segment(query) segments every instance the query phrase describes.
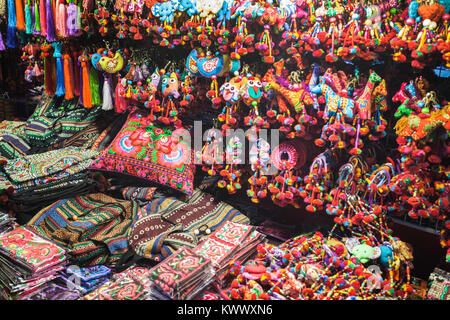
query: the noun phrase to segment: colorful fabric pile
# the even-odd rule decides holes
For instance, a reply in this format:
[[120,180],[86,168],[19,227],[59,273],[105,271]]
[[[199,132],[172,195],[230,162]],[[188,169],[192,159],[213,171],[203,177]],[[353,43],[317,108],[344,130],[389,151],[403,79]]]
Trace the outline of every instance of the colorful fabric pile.
[[153,288],[158,293],[151,295],[157,297],[161,295],[170,299],[177,300],[188,300],[194,297],[212,281],[214,272],[212,266],[212,261],[196,253],[187,247],[184,247],[179,249],[157,266],[151,269],[150,274],[150,278]]
[[148,268],[134,266],[120,273],[114,274],[111,280],[107,282],[100,287],[83,297],[83,300],[148,300],[149,298],[151,283],[149,279],[150,275]]
[[58,271],[64,269],[66,262],[66,251],[62,248],[47,240],[37,235],[24,227],[19,227],[14,230],[0,236],[0,270],[1,294],[4,299],[20,299],[25,298],[39,288],[58,276]]
[[200,255],[211,261],[214,268],[214,280],[218,285],[223,285],[224,276],[228,269],[229,264],[231,260],[245,261],[254,254],[257,246],[264,241],[264,236],[255,230],[254,226],[240,224],[228,221],[209,236],[193,250],[196,254]]

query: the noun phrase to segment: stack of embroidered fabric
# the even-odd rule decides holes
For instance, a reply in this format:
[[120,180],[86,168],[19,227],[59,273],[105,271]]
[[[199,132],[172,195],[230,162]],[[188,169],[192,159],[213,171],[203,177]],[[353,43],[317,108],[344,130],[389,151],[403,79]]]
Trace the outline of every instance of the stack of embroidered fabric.
[[98,153],[92,150],[86,150],[76,147],[69,147],[61,149],[55,150],[39,154],[23,156],[16,159],[10,160],[5,164],[0,182],[0,189],[9,190],[9,197],[8,205],[17,212],[29,212],[45,206],[55,201],[70,195],[75,195],[88,192],[92,187],[86,169],[90,164]]
[[243,262],[245,261],[256,252],[256,247],[265,240],[265,236],[257,231],[256,231],[254,226],[237,223],[231,221],[227,221],[193,250],[194,252],[210,260],[211,260],[215,273],[214,279],[217,284],[223,285],[224,277],[230,263],[230,262],[235,261]]
[[0,236],[0,296],[6,299],[22,299],[58,276],[58,271],[65,269],[66,259],[66,251],[59,246],[37,235],[24,227],[20,227]]
[[189,300],[196,296],[199,292],[208,286],[213,280],[213,274],[212,261],[196,253],[191,249],[187,247],[182,247],[162,262],[155,267],[151,269],[150,276],[152,283],[150,298],[157,300],[167,299],[178,300]]
[[149,274],[150,269],[138,266],[132,266],[124,271],[113,275],[109,281],[83,297],[82,300],[149,300],[150,285]]
[[76,265],[70,265],[64,270],[60,272],[60,281],[64,283],[69,287],[74,289],[82,294],[86,294],[94,290],[102,285],[110,279],[111,273],[111,269],[106,266],[102,265],[95,266],[89,267],[80,267]]

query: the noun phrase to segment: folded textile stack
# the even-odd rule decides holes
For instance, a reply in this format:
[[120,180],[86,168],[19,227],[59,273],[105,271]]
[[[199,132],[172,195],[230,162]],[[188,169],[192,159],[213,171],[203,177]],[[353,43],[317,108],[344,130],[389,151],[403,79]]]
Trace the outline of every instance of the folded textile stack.
[[154,299],[188,300],[196,296],[202,290],[208,286],[212,282],[214,273],[211,260],[197,254],[187,247],[182,247],[161,263],[151,269],[150,275],[150,279],[153,283],[150,297]]
[[76,265],[69,265],[66,270],[60,272],[60,280],[64,281],[69,287],[74,289],[78,291],[82,294],[86,294],[94,290],[102,285],[109,280],[111,273],[111,269],[105,266],[101,265],[89,267],[79,267]]
[[41,154],[29,155],[8,161],[3,168],[4,173],[2,179],[0,179],[0,189],[5,190],[10,190],[8,206],[16,212],[29,212],[43,207],[59,199],[69,196],[87,192],[93,188],[86,169],[97,155],[97,151],[87,150],[75,147],[68,147],[62,149],[46,152]]
[[81,299],[86,300],[148,300],[148,296],[150,291],[150,286],[151,284],[149,279],[150,273],[150,269],[144,267],[134,266],[122,272],[112,276],[111,280],[105,283],[100,287],[86,295]]
[[37,235],[24,227],[19,227],[6,234],[0,235],[0,296],[4,299],[21,299],[31,293],[58,276],[57,272],[65,268],[66,260],[66,251],[55,244]]
[[16,227],[15,218],[10,215],[7,213],[0,211],[0,235],[8,232],[12,230]]
[[22,300],[78,300],[80,297],[80,293],[76,290],[67,287],[54,282],[51,282],[46,285],[33,292],[22,298]]
[[256,247],[265,240],[265,236],[258,232],[253,226],[236,223],[231,221],[227,221],[192,251],[210,260],[215,270],[215,279],[221,286],[224,279],[224,275],[228,268],[231,261],[245,262],[251,255],[256,254]]

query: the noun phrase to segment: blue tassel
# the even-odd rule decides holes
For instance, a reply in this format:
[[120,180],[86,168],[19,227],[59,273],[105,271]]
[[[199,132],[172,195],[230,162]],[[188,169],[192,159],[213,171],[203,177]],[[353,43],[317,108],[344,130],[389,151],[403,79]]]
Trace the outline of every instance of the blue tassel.
[[15,4],[14,0],[8,0],[8,18],[7,39],[7,46],[10,48],[16,48],[18,45],[17,39],[15,31],[16,31],[16,19]]
[[28,0],[25,6],[25,18],[26,30],[26,34],[32,34],[32,24],[31,11],[30,6]]
[[61,58],[57,58],[56,60],[57,74],[57,88],[55,93],[57,96],[61,96],[65,95],[64,73],[63,67],[62,60]]
[[54,49],[54,53],[53,55],[56,59],[56,70],[57,82],[57,86],[55,94],[57,96],[61,96],[65,95],[64,73],[62,58],[61,49],[62,51],[62,45],[57,42],[53,42],[52,45]]

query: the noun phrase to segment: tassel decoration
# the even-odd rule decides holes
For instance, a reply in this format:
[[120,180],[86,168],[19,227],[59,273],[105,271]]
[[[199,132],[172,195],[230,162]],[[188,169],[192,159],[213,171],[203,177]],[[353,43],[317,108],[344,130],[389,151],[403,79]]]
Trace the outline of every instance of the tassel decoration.
[[62,0],[58,7],[58,13],[56,17],[56,20],[57,30],[62,37],[67,37],[68,34],[67,29],[67,14],[66,7],[63,1]]
[[61,43],[57,42],[56,42],[52,44],[54,51],[53,57],[56,58],[56,72],[57,86],[56,90],[55,95],[60,96],[64,96],[65,92],[64,71],[62,55],[61,53],[62,47]]
[[73,85],[74,85],[73,72],[72,64],[70,55],[69,54],[65,54],[63,55],[64,65],[64,72],[65,92],[65,100],[70,100],[74,98]]
[[16,17],[16,28],[19,30],[24,31],[26,30],[24,14],[23,0],[17,0],[15,1]]
[[89,81],[90,86],[91,96],[92,105],[96,106],[97,105],[101,105],[100,89],[99,84],[98,73],[96,69],[94,68],[90,68]]
[[40,15],[38,3],[38,0],[35,0],[34,3],[33,7],[34,17],[34,30],[35,30],[37,35],[40,35],[41,33],[40,19]]
[[16,16],[14,0],[7,0],[8,2],[8,17],[7,38],[7,46],[10,48],[16,48],[18,45],[18,43],[15,31],[16,31]]
[[70,3],[68,6],[67,11],[67,32],[68,36],[77,36],[79,29],[77,24],[77,20],[78,8],[74,3]]
[[72,56],[72,64],[74,79],[74,84],[73,89],[75,97],[76,96],[80,96],[80,72],[78,60],[78,52],[74,49],[76,48],[71,48]]
[[81,77],[80,86],[80,103],[86,108],[92,108],[92,102],[89,77],[89,66],[90,60],[88,56],[84,55],[79,57],[79,59],[81,67]]
[[55,93],[54,84],[52,58],[50,52],[50,51],[52,47],[51,45],[43,45],[42,44],[41,49],[43,51],[44,61],[44,75],[45,91],[47,95],[52,95]]
[[[56,33],[54,17],[52,4],[50,0],[45,0],[46,1],[46,19],[47,41],[52,42],[53,42],[57,40]],[[41,0],[41,1],[45,1],[43,0]]]
[[27,34],[32,34],[32,24],[31,11],[30,4],[29,0],[26,0],[25,11],[25,29]]
[[114,109],[113,100],[113,94],[111,80],[112,82],[110,75],[108,75],[104,77],[103,93],[103,97],[102,110],[108,111]]
[[45,0],[39,0],[39,15],[41,31],[41,35],[45,37],[47,36],[47,28],[46,15]]
[[7,14],[6,7],[7,5],[6,0],[0,0],[0,17],[6,17],[6,12]]

